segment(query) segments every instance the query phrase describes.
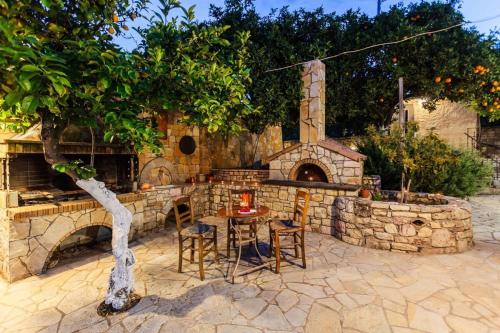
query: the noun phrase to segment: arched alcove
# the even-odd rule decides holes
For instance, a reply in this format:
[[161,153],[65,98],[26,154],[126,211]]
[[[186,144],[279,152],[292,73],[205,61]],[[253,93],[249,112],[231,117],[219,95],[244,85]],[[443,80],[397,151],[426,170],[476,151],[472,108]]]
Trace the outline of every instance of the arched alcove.
[[47,270],[55,267],[60,264],[83,259],[86,257],[112,250],[111,240],[112,238],[112,228],[108,225],[87,225],[75,230],[60,238],[59,244],[55,245],[48,255],[43,266],[42,273],[46,272]]

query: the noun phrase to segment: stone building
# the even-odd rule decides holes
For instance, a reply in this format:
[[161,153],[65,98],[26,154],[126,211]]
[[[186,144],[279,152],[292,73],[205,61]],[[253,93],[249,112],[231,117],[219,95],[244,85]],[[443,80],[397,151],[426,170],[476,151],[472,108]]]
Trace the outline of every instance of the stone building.
[[451,102],[447,100],[439,101],[435,110],[431,111],[424,108],[422,99],[411,99],[404,104],[407,111],[406,120],[416,122],[419,126],[419,132],[423,134],[433,131],[435,133],[446,142],[456,148],[468,148],[472,147],[471,137],[475,138],[478,128],[478,117],[477,113],[469,109],[463,104]]

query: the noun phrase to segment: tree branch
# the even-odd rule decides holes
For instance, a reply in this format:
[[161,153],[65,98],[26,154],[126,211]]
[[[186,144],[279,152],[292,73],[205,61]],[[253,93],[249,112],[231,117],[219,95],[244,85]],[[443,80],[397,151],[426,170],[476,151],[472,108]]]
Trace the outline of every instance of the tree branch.
[[[51,165],[58,164],[64,164],[68,163],[67,159],[61,155],[59,141],[64,128],[55,118],[56,117],[47,110],[40,111],[41,125],[41,139],[43,147],[44,157],[47,163]],[[78,180],[77,174],[73,171],[69,170],[64,173],[70,176],[74,181]]]

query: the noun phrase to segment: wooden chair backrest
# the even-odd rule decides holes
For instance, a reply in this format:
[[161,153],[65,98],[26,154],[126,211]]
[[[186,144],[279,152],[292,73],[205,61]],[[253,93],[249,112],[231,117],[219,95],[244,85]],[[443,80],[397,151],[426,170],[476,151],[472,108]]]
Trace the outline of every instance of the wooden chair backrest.
[[240,204],[241,200],[241,195],[246,192],[250,194],[250,205],[251,207],[255,207],[255,190],[253,189],[229,189],[229,201],[233,204],[231,205],[236,206]]
[[[190,195],[189,196],[181,197],[175,200],[173,205],[176,221],[176,228],[179,233],[183,228],[183,224],[187,222],[193,225],[194,221],[194,216],[192,203]],[[186,207],[187,205],[187,210],[183,210],[179,209],[183,206]]]
[[294,206],[293,219],[294,223],[299,224],[303,229],[307,221],[309,205],[310,195],[308,191],[298,189],[296,192]]

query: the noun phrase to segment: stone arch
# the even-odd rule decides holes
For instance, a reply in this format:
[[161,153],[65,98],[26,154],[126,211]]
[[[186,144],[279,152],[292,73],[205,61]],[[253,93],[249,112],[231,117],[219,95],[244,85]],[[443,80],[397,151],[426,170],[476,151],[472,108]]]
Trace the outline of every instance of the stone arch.
[[174,164],[162,157],[157,157],[145,163],[139,173],[139,183],[141,184],[148,183],[154,186],[160,186],[169,185],[176,181],[179,181],[177,173],[176,173]]
[[[62,242],[72,235],[85,228],[102,226],[107,228],[113,231],[112,221],[106,218],[104,221],[93,223],[88,223],[79,225],[61,235],[57,237],[57,241],[51,248],[48,252],[43,261],[43,265],[41,265],[41,269],[37,272],[31,272],[34,274],[39,274],[47,272],[49,262],[57,248],[61,245]],[[36,259],[35,257],[31,259]]]
[[296,180],[299,169],[302,165],[308,164],[312,164],[317,166],[322,169],[326,176],[328,180],[328,183],[332,183],[334,182],[333,177],[333,175],[330,169],[327,165],[320,161],[316,159],[312,159],[308,158],[310,159],[304,159],[297,162],[295,164],[291,169],[289,173],[288,178],[290,180]]

